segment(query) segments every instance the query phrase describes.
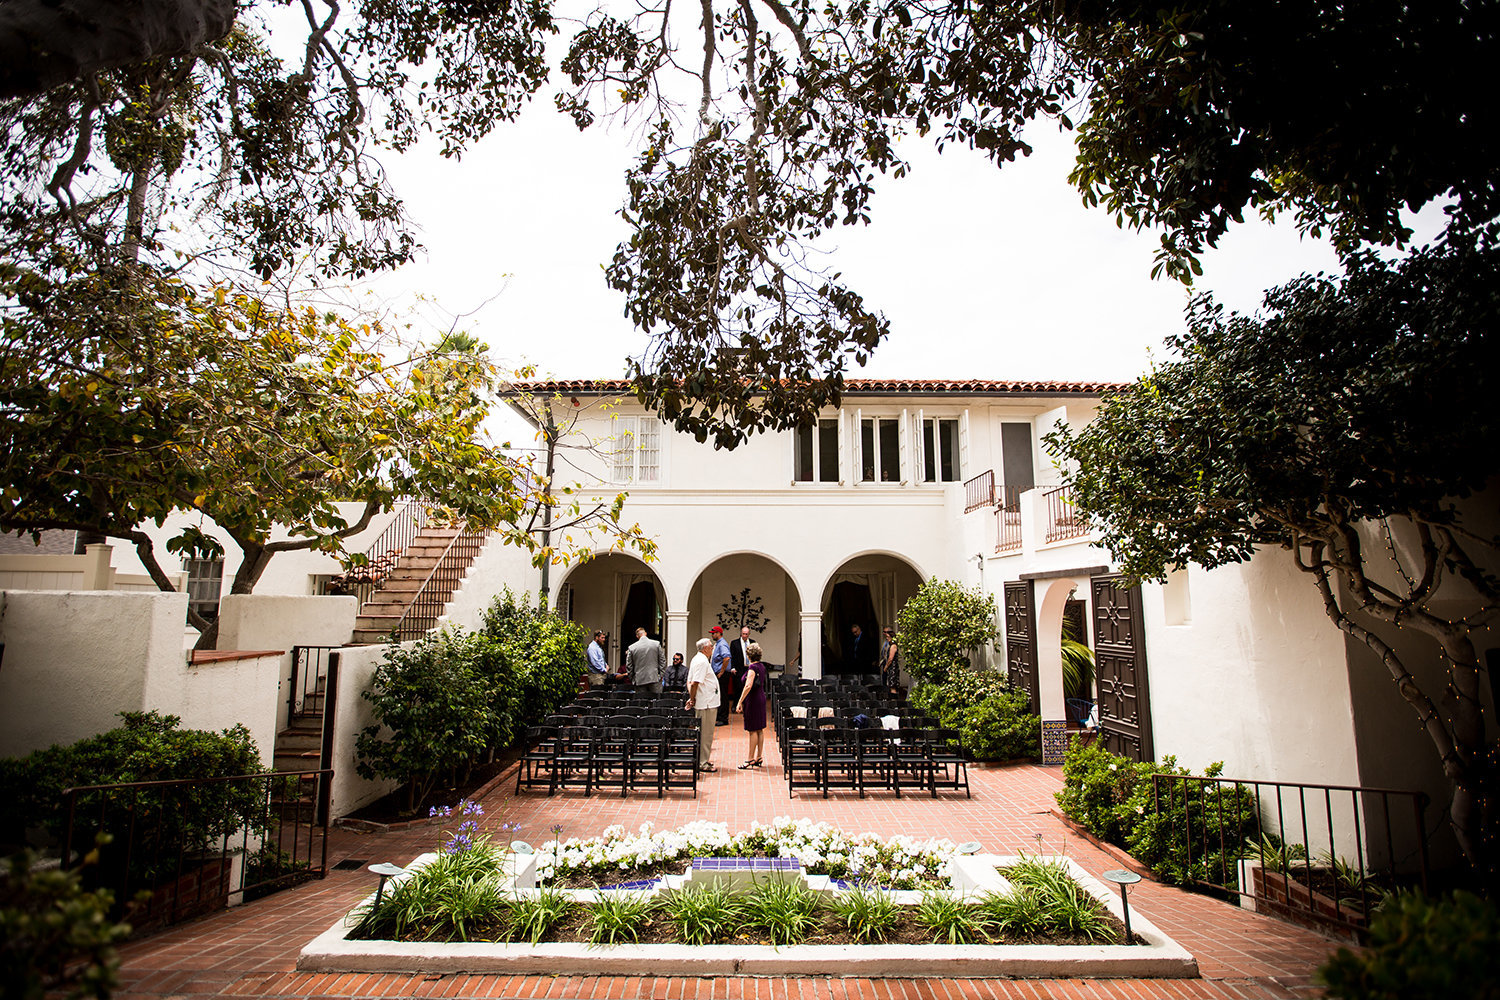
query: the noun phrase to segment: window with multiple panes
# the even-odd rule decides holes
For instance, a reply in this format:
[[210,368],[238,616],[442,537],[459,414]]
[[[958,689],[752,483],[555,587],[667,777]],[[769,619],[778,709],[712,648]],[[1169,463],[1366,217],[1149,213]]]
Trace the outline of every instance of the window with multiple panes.
[[956,482],[962,479],[960,455],[960,421],[956,418],[928,418],[923,420],[921,445],[922,455],[923,482]]
[[861,482],[899,482],[901,478],[900,452],[901,448],[900,421],[895,417],[861,418],[860,454]]
[[222,557],[210,558],[191,558],[184,561],[187,573],[186,590],[189,597],[189,608],[206,619],[216,619],[218,614],[222,584],[224,562]]
[[615,430],[611,469],[612,481],[619,483],[655,483],[661,480],[661,423],[658,418],[645,416],[617,416],[615,420]]
[[794,433],[794,480],[801,482],[837,482],[839,478],[838,471],[838,419],[819,419],[815,425],[798,426]]

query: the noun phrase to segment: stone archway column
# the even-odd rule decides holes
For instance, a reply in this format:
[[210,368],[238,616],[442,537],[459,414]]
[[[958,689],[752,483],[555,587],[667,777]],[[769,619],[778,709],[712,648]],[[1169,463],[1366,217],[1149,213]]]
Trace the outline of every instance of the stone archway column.
[[673,653],[683,653],[684,662],[690,664],[696,649],[690,647],[694,637],[688,636],[688,611],[669,611],[665,612],[666,623],[665,638],[665,649],[668,664]]
[[822,638],[821,622],[822,618],[821,611],[803,611],[801,618],[801,648],[802,656],[799,664],[800,677],[808,679],[820,679],[823,675],[821,660]]

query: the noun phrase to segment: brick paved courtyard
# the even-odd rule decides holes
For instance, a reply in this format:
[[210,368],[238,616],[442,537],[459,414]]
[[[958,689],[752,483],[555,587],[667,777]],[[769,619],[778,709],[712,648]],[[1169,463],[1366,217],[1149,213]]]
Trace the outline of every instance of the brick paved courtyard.
[[[1316,934],[1203,897],[1146,881],[1131,890],[1131,903],[1198,958],[1202,978],[1195,980],[1143,980],[853,979],[830,975],[816,978],[671,978],[654,976],[648,967],[629,977],[564,976],[317,974],[295,972],[298,951],[372,889],[374,877],[362,870],[333,872],[328,878],[132,942],[123,948],[122,995],[137,997],[522,997],[666,1000],[969,1000],[973,998],[1273,998],[1317,996],[1311,974],[1336,944]],[[847,830],[979,841],[986,852],[1037,851],[1066,853],[1094,875],[1118,866],[1114,859],[1069,833],[1050,812],[1061,769],[1032,766],[972,769],[973,799],[945,792],[941,797],[833,794],[827,799],[803,791],[791,799],[770,745],[765,769],[740,771],[745,739],[737,723],[717,729],[714,757],[721,770],[703,778],[697,798],[679,792],[661,800],[651,796],[513,794],[513,772],[484,798],[487,823],[520,822],[522,838],[539,844],[560,824],[563,836],[591,836],[614,822],[633,828],[648,820],[663,829],[697,819],[727,822],[733,831],[780,815],[826,820]],[[438,828],[422,826],[375,835],[335,830],[330,843],[330,865],[346,859],[404,863],[435,845]]]

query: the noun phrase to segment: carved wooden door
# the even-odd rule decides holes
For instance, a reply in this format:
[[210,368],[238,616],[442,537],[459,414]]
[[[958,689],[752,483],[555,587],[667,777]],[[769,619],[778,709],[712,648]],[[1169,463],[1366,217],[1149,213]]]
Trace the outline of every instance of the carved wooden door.
[[1155,760],[1151,736],[1149,692],[1139,587],[1127,587],[1120,576],[1104,576],[1091,579],[1099,717],[1102,745],[1111,752],[1135,761]]
[[1004,587],[1006,658],[1009,681],[1012,687],[1027,694],[1031,712],[1038,712],[1038,697],[1036,669],[1036,634],[1034,604],[1034,584],[1030,581],[1007,582]]

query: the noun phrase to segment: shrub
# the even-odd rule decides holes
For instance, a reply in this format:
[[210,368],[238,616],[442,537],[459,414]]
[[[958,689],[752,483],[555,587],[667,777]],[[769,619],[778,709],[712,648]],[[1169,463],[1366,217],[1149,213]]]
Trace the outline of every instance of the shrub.
[[823,906],[821,893],[810,888],[800,879],[794,882],[771,880],[757,882],[742,902],[745,924],[777,946],[796,944],[804,940],[816,925]]
[[1341,947],[1317,972],[1330,997],[1351,1000],[1432,1000],[1462,997],[1472,1000],[1495,1000],[1500,997],[1500,980],[1494,976],[1496,955],[1500,950],[1500,909],[1493,903],[1461,890],[1446,898],[1430,899],[1417,891],[1391,897],[1372,917],[1367,945],[1357,952]]
[[[0,841],[23,842],[22,822],[40,826],[59,843],[65,838],[67,820],[61,794],[69,787],[177,779],[215,778],[263,772],[259,752],[249,730],[240,724],[219,733],[180,728],[180,717],[153,712],[121,712],[122,726],[66,746],[55,745],[18,759],[0,760],[0,801],[5,801],[13,828],[0,831]],[[218,782],[182,788],[144,789],[126,794],[81,793],[73,843],[89,843],[98,832],[113,832],[120,838],[106,851],[98,876],[112,869],[114,855],[124,852],[132,815],[150,818],[149,823],[136,822],[135,869],[141,868],[141,859],[167,858],[179,849],[196,850],[218,838],[262,826],[261,784]]]
[[1040,759],[1040,717],[1028,711],[1029,700],[1026,694],[1003,692],[986,698],[975,705],[964,715],[961,731],[965,747],[976,760],[1011,760],[1021,758]]
[[912,690],[911,702],[921,710],[938,718],[943,727],[960,730],[967,750],[978,760],[1005,760],[1040,757],[1040,718],[1028,711],[1028,698],[1023,694],[1006,691],[1004,677],[996,672],[963,668],[954,670],[940,683],[921,683]]
[[540,595],[534,605],[519,599],[507,588],[492,603],[483,616],[482,631],[501,651],[514,668],[518,701],[514,732],[519,733],[551,714],[574,697],[579,676],[585,667],[587,638],[582,627],[565,619],[543,604]]
[[[1159,813],[1151,779],[1154,774],[1191,775],[1189,769],[1176,767],[1175,757],[1167,756],[1161,763],[1131,762],[1097,746],[1072,743],[1064,761],[1064,788],[1055,796],[1064,814],[1101,839],[1124,848],[1170,885],[1202,880],[1234,887],[1241,844],[1259,831],[1257,803],[1250,789],[1231,785],[1189,783],[1192,792],[1164,798]],[[1218,777],[1222,772],[1222,762],[1205,769],[1204,777]]]
[[430,793],[439,775],[449,769],[469,766],[506,727],[496,719],[495,704],[500,697],[493,688],[493,675],[485,672],[486,640],[447,629],[422,638],[408,648],[391,644],[362,696],[372,703],[376,724],[363,729],[356,742],[356,770],[364,779],[387,778],[406,783],[408,812],[413,812]]
[[942,682],[954,668],[969,665],[967,651],[992,642],[996,636],[995,621],[997,610],[993,597],[964,587],[956,581],[940,581],[934,578],[923,584],[898,612],[897,617],[903,659],[907,669],[914,677],[931,682]]
[[0,994],[9,1000],[39,1000],[64,990],[69,998],[93,997],[108,998],[117,984],[118,959],[113,945],[129,936],[130,926],[110,920],[113,898],[109,891],[86,892],[76,871],[32,870],[34,857],[27,851],[7,859],[0,875]]

